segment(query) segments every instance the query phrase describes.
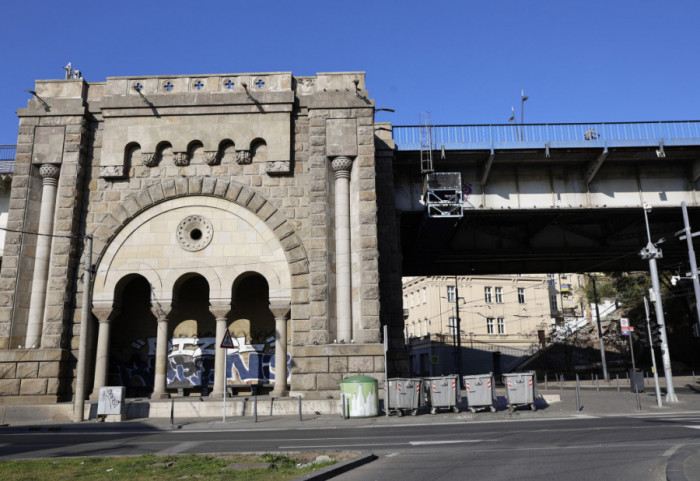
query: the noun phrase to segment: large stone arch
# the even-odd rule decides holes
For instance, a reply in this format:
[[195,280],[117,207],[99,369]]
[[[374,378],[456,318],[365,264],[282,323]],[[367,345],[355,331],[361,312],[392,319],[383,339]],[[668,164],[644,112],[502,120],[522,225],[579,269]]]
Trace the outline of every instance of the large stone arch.
[[113,239],[141,213],[159,204],[178,197],[197,196],[208,196],[226,199],[248,210],[263,222],[274,234],[282,246],[292,275],[308,274],[308,258],[300,238],[289,221],[265,196],[249,187],[233,181],[203,176],[192,176],[175,180],[167,180],[156,183],[126,198],[118,208],[103,218],[94,233],[94,251],[97,255],[96,264],[100,264],[110,248],[114,248]]
[[[114,287],[124,275],[143,271],[153,288],[153,299],[164,306],[172,300],[173,287],[182,274],[190,272],[203,276],[209,282],[212,304],[230,303],[231,287],[242,269],[258,271],[267,279],[272,298],[291,301],[292,276],[304,272],[305,267],[306,258],[295,260],[301,254],[305,254],[295,232],[281,239],[270,226],[251,210],[227,199],[192,194],[164,200],[140,211],[112,236],[99,258],[93,289],[93,299],[104,305],[114,296]],[[218,226],[213,235],[232,237],[227,241],[214,242],[199,251],[188,252],[167,236],[175,235],[175,226],[186,215],[208,213]],[[255,239],[246,252],[247,239]]]

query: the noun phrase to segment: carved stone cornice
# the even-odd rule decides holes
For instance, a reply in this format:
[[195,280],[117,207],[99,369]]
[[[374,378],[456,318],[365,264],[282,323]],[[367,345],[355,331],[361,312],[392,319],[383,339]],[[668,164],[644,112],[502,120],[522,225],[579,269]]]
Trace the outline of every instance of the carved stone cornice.
[[218,152],[216,151],[205,151],[204,154],[205,163],[211,166],[216,165],[219,161]]
[[155,167],[158,163],[158,155],[154,152],[142,152],[142,164],[147,167]]
[[94,307],[92,308],[92,312],[98,320],[98,322],[104,323],[108,323],[112,321],[118,317],[122,310],[118,307]]
[[209,307],[209,310],[212,314],[217,320],[222,319],[226,319],[227,315],[231,310],[231,305],[213,305]]
[[270,310],[275,318],[276,319],[285,318],[289,315],[291,308],[291,302],[288,300],[280,300],[278,301],[271,301],[269,307]]
[[236,160],[237,164],[242,165],[246,165],[252,163],[252,159],[251,152],[248,150],[240,150],[238,151],[237,152],[237,156]]
[[190,161],[186,153],[182,152],[176,152],[172,154],[174,159],[174,164],[179,167],[184,167],[189,165]]

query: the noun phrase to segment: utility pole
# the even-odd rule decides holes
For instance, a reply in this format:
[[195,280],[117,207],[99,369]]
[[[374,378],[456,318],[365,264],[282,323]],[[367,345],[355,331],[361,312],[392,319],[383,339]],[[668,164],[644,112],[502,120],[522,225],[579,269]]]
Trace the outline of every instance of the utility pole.
[[92,236],[86,235],[84,241],[84,260],[83,291],[81,311],[81,318],[79,348],[76,378],[76,389],[74,397],[73,420],[75,423],[84,421],[85,381],[86,354],[87,348],[88,327],[90,312],[91,264],[92,260]]
[[658,376],[654,350],[653,339],[651,331],[650,322],[650,315],[648,301],[646,295],[644,298],[644,302],[646,318],[646,322],[649,340],[652,362],[653,371],[657,404],[658,407],[662,407],[662,404],[658,379]]
[[662,258],[662,251],[652,244],[647,212],[652,209],[646,203],[643,208],[645,222],[648,240],[646,247],[641,250],[640,254],[643,259],[648,259],[652,286],[651,292],[653,296],[651,300],[654,302],[657,321],[660,328],[662,360],[663,364],[667,390],[666,399],[666,403],[676,403],[678,400],[675,394],[672,375],[670,355],[665,326],[665,322],[661,297],[656,258]]
[[595,278],[590,274],[586,275],[591,279],[593,287],[594,299],[596,312],[598,332],[599,342],[599,346],[601,354],[601,360],[603,373],[605,381],[609,383],[609,377],[606,360],[602,329],[598,303],[598,298],[597,294]]
[[686,202],[682,201],[681,205],[683,214],[685,235],[680,237],[681,241],[685,237],[687,242],[689,261],[691,270],[691,274],[696,301],[696,313],[698,322],[695,325],[693,330],[696,336],[700,336],[700,281],[698,278],[698,272],[696,259],[694,251],[692,239],[693,235],[690,228]]
[[458,276],[455,276],[455,301],[456,317],[457,351],[457,358],[458,380],[461,389],[463,383],[462,378],[462,367],[461,344],[461,327],[459,307],[459,299],[460,299],[458,291]]

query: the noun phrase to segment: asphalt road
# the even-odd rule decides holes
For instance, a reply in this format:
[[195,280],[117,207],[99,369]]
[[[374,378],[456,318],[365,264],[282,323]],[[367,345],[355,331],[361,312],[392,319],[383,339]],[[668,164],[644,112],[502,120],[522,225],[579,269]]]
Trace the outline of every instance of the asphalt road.
[[83,432],[50,431],[46,429],[30,432],[3,432],[0,441],[0,459],[77,456],[201,453],[330,450],[358,450],[375,452],[379,459],[336,478],[342,480],[453,480],[466,478],[516,480],[564,479],[568,481],[587,480],[663,480],[668,457],[684,446],[700,446],[700,413],[667,415],[643,415],[620,417],[586,417],[555,419],[533,419],[435,424],[416,423],[396,426],[300,428],[294,429],[212,429],[208,428],[164,431],[147,427],[126,431],[106,426],[102,429]]

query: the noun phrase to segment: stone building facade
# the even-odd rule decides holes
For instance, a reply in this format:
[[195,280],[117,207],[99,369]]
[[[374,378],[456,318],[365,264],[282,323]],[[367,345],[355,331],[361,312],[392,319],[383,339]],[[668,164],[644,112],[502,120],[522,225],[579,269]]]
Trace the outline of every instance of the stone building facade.
[[[225,389],[259,385],[279,396],[290,392],[326,397],[346,375],[361,373],[384,378],[382,324],[388,324],[397,352],[403,348],[399,244],[393,205],[389,140],[375,136],[374,104],[366,92],[364,73],[348,72],[299,77],[286,73],[111,78],[99,83],[80,79],[36,81],[36,96],[22,109],[7,226],[14,231],[7,234],[0,278],[0,400],[7,402],[68,400],[76,390],[76,362],[84,345],[85,392],[94,396],[102,385],[125,385],[129,394],[163,398],[183,389],[221,397]],[[92,244],[90,306],[83,306],[84,274],[81,263],[90,236]],[[219,345],[228,329],[234,346],[226,353]],[[83,309],[88,309],[87,338],[80,338]]]

